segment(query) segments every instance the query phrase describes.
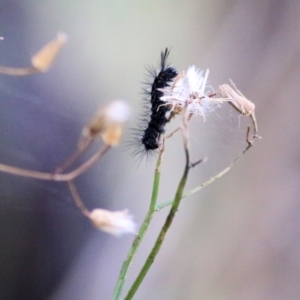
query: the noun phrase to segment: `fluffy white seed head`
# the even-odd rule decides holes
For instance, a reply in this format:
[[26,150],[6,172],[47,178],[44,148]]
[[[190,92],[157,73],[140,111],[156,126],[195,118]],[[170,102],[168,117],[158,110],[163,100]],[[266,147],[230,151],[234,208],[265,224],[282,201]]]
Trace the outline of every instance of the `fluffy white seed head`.
[[161,98],[166,104],[171,107],[171,111],[175,113],[182,113],[184,107],[187,114],[194,114],[201,115],[205,118],[206,114],[214,108],[214,107],[225,100],[221,98],[218,99],[211,96],[212,89],[206,85],[207,83],[209,72],[208,68],[205,73],[194,66],[190,66],[187,71],[179,74],[174,80],[173,85],[167,88],[161,90],[164,94]]
[[112,123],[124,123],[128,121],[130,116],[130,111],[128,106],[124,101],[120,100],[115,100],[115,101],[110,104],[110,105],[106,107],[106,111],[105,112],[107,120]]
[[114,212],[102,209],[95,209],[90,212],[89,216],[88,216],[94,226],[98,229],[106,232],[111,234],[115,236],[119,236],[123,234],[130,233],[136,234],[136,225],[133,221],[133,217],[129,214],[127,210],[121,211],[114,211]]

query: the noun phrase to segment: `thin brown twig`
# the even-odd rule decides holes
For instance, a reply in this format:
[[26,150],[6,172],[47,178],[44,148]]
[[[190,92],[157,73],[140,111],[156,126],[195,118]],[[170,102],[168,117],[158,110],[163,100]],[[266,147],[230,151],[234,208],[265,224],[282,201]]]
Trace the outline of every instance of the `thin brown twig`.
[[109,145],[105,145],[88,160],[80,166],[74,170],[66,174],[53,174],[53,180],[58,181],[68,181],[73,180],[80,175],[85,172],[97,162],[111,147]]
[[98,160],[102,158],[105,153],[110,149],[110,145],[104,145],[100,150],[96,152],[93,156],[84,163],[74,170],[68,173],[64,174],[56,174],[44,172],[30,170],[11,166],[0,163],[0,171],[11,174],[15,175],[29,178],[33,178],[42,180],[65,181],[69,181],[73,180],[80,175],[85,172],[95,164]]
[[73,181],[71,180],[67,182],[71,193],[73,197],[74,201],[77,206],[81,211],[84,215],[88,217],[90,213],[89,211],[84,204],[80,197],[76,187]]
[[76,151],[69,157],[59,166],[55,169],[54,173],[56,174],[60,174],[62,173],[73,164],[74,164],[76,160],[78,160],[83,153],[85,153],[88,148],[89,148],[93,141],[94,140],[90,139],[82,146],[84,147],[78,147]]
[[3,66],[0,66],[0,74],[3,74],[13,76],[24,76],[33,74],[41,72],[39,70],[32,66],[31,67],[19,68],[15,68]]
[[171,137],[177,132],[180,130],[180,126],[178,127],[173,131],[164,137],[164,141],[165,140]]
[[[164,137],[164,141],[165,140],[172,137],[174,134],[180,130],[181,130],[181,126],[178,126],[175,130],[171,132],[167,135]],[[191,117],[192,119],[193,114],[189,114],[188,118],[187,118],[186,122],[190,121]]]
[[195,162],[190,164],[190,168],[193,168],[199,164],[206,160],[206,158],[202,159],[201,159]]
[[[250,126],[248,126],[247,129],[246,135],[246,139],[247,145],[238,157],[228,166],[216,175],[212,177],[200,185],[190,190],[183,195],[182,198],[185,198],[191,195],[208,186],[225,175],[227,173],[238,163],[245,154],[253,145],[253,140],[250,140]],[[156,211],[159,211],[164,208],[173,204],[174,200],[170,200],[172,201],[168,201],[161,204],[156,207]],[[193,167],[193,165],[190,166]]]

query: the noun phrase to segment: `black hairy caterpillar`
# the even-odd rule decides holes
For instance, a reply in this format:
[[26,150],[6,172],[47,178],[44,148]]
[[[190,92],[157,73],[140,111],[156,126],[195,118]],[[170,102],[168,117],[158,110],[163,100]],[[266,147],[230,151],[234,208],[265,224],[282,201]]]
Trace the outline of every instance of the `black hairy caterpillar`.
[[[170,119],[169,113],[171,108],[166,105],[165,102],[159,99],[163,96],[163,92],[159,90],[169,86],[170,82],[178,75],[177,71],[172,67],[168,66],[167,61],[169,54],[169,50],[167,47],[164,52],[161,52],[160,70],[157,74],[154,70],[148,69],[150,76],[154,77],[153,82],[146,82],[151,85],[151,91],[144,90],[147,95],[150,95],[150,100],[147,96],[147,110],[144,115],[144,118],[140,119],[143,125],[137,137],[139,145],[139,149],[134,154],[148,155],[159,147],[159,141],[161,134],[163,134],[165,130],[164,128],[166,124]],[[148,119],[150,114],[150,120]]]

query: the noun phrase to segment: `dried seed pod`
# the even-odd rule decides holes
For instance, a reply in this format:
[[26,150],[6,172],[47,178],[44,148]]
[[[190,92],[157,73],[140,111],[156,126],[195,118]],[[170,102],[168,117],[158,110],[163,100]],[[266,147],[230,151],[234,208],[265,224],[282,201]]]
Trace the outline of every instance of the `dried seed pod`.
[[[95,115],[92,119],[90,123],[85,126],[82,133],[82,137],[85,139],[92,140],[101,137],[106,144],[112,146],[118,146],[119,142],[122,135],[123,128],[123,124],[129,119],[130,113],[128,106],[123,101],[117,100],[107,106],[97,111]],[[82,144],[82,139],[79,143],[80,148]]]
[[53,40],[48,43],[41,49],[31,58],[31,62],[34,68],[41,72],[45,72],[50,68],[62,46],[67,42],[67,38],[66,34],[62,33],[58,33],[57,37]]

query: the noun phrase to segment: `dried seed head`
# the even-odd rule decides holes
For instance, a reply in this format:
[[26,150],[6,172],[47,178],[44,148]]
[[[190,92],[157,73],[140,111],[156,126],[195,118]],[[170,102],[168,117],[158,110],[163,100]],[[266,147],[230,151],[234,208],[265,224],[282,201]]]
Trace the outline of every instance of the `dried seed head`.
[[238,111],[242,114],[246,116],[249,116],[253,114],[255,109],[255,105],[242,94],[236,87],[232,81],[232,88],[230,85],[226,84],[219,86],[219,91],[222,96],[222,97],[226,98],[231,105]]
[[48,43],[41,49],[32,57],[31,62],[34,68],[41,72],[46,72],[50,67],[54,61],[61,47],[67,42],[67,38],[66,34],[62,33],[58,33],[56,39],[53,40]]
[[118,211],[112,212],[107,210],[101,209],[93,209],[88,216],[94,226],[98,229],[106,232],[116,236],[119,236],[126,233],[136,233],[136,225],[133,221],[131,215],[129,215],[127,210],[122,211]]
[[249,136],[249,130],[247,136],[247,141],[249,145],[253,144],[255,138],[261,138],[258,134],[258,127],[255,115],[255,107],[254,103],[249,100],[240,92],[232,81],[231,82],[231,86],[227,84],[222,84],[224,85],[219,86],[219,92],[222,96],[227,101],[239,112],[243,115],[248,116],[250,117],[253,123],[253,132],[252,136]]
[[89,124],[86,125],[82,133],[83,137],[91,139],[95,139],[101,136],[104,142],[108,145],[113,146],[117,146],[120,140],[122,133],[124,123],[129,120],[130,112],[128,106],[123,101],[117,100],[107,106],[99,110],[95,115]]
[[171,106],[171,112],[175,114],[179,114],[185,112],[188,114],[194,114],[201,115],[205,118],[208,112],[212,111],[216,106],[225,101],[223,98],[215,98],[211,95],[215,95],[212,89],[207,84],[209,72],[208,68],[204,73],[194,66],[190,66],[186,72],[181,72],[174,80],[174,84],[166,88],[161,90],[164,94],[160,99],[166,103],[166,105]]

